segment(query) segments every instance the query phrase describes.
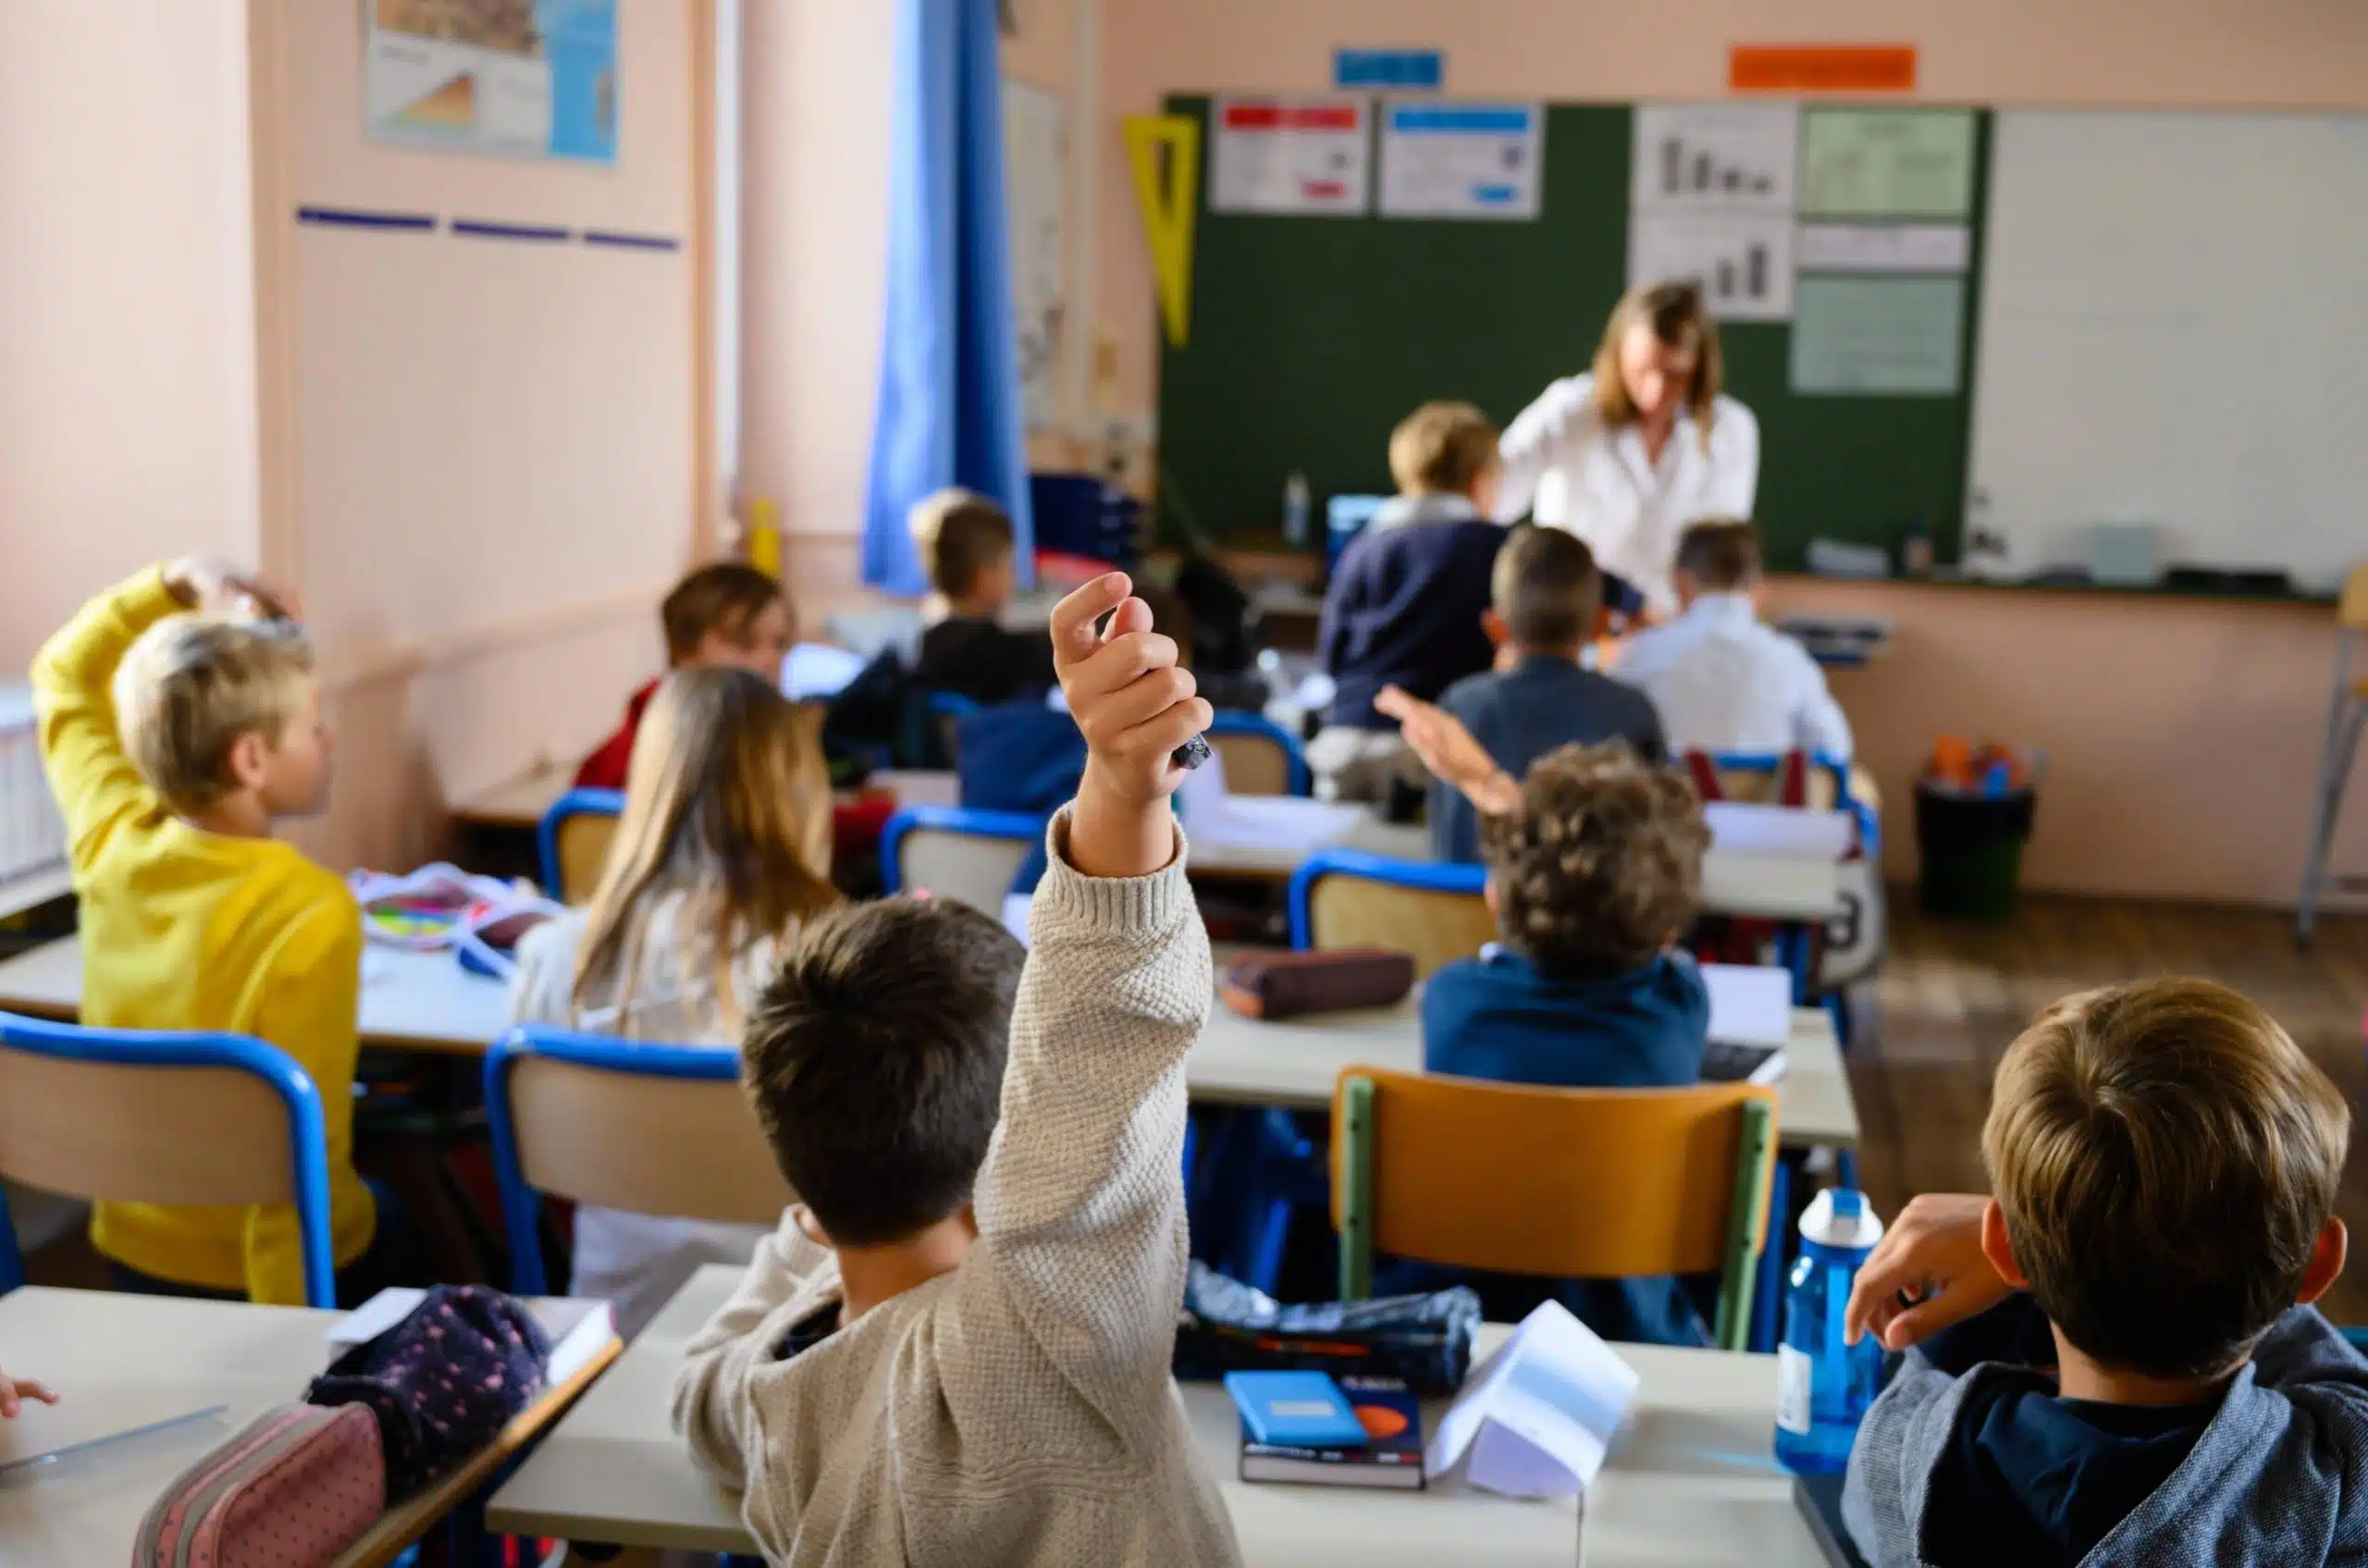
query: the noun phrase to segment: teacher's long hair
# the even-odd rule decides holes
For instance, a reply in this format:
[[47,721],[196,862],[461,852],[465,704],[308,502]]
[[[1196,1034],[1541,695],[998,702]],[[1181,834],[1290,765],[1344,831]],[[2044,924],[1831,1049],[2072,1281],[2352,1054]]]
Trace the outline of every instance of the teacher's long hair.
[[1646,326],[1664,347],[1692,350],[1696,357],[1696,371],[1684,401],[1707,451],[1716,401],[1723,389],[1723,362],[1717,328],[1698,286],[1689,282],[1665,282],[1634,289],[1623,296],[1611,313],[1595,359],[1593,395],[1597,414],[1607,427],[1634,423],[1641,415],[1630,396],[1621,367],[1621,346],[1636,326]]

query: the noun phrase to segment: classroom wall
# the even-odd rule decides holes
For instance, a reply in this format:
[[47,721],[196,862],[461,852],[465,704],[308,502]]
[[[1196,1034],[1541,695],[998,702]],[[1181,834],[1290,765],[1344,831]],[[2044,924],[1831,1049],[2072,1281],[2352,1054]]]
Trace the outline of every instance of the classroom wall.
[[[697,451],[696,212],[698,33],[708,8],[690,0],[643,0],[620,7],[620,154],[614,168],[412,150],[364,139],[359,5],[255,0],[255,231],[265,409],[264,555],[301,582],[325,660],[340,757],[331,812],[292,836],[332,864],[411,865],[440,846],[444,803],[504,782],[549,757],[574,757],[612,725],[629,690],[662,665],[654,605],[692,555],[705,468]],[[357,208],[663,235],[684,242],[670,253],[300,225],[299,206]]]
[[12,0],[0,10],[0,681],[18,678],[43,637],[95,590],[159,557],[199,550],[252,558],[257,542],[257,448],[253,273],[249,250],[246,31],[242,6],[172,0]]
[[[741,499],[776,501],[785,533],[784,573],[808,620],[835,605],[864,600],[858,551],[883,326],[895,6],[832,0],[766,0],[745,8],[744,72]],[[1020,0],[1020,32],[1005,43],[1005,71],[1017,79],[1075,94],[1077,6],[1099,0]]]

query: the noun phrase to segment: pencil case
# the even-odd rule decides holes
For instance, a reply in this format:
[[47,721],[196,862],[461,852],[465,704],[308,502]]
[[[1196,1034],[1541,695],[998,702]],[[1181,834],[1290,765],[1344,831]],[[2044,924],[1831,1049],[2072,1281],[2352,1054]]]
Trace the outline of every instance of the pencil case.
[[356,1406],[330,1408],[295,1402],[273,1408],[199,1461],[164,1490],[144,1515],[132,1554],[132,1568],[327,1568],[376,1524],[386,1506],[385,1469],[377,1426],[368,1410]]
[[1416,975],[1411,957],[1376,947],[1321,952],[1265,953],[1243,956],[1227,966],[1219,993],[1227,1006],[1237,1013],[1252,1019],[1278,1019],[1309,1014],[1393,1006],[1410,994]]

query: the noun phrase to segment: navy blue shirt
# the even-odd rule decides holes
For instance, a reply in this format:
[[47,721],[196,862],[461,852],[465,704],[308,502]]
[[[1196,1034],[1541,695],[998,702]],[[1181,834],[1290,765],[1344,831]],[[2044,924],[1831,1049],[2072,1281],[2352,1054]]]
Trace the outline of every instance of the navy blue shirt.
[[[1532,655],[1511,671],[1472,675],[1455,683],[1439,700],[1440,708],[1462,722],[1501,769],[1519,781],[1539,757],[1568,744],[1596,745],[1615,739],[1626,740],[1646,760],[1658,764],[1666,759],[1666,747],[1657,710],[1645,693],[1560,657]],[[1449,861],[1479,860],[1477,812],[1459,789],[1435,780],[1428,803],[1433,858]]]
[[[1426,982],[1422,997],[1425,1071],[1498,1081],[1559,1087],[1630,1088],[1684,1087],[1697,1082],[1708,1019],[1708,993],[1693,957],[1682,952],[1668,953],[1626,974],[1591,980],[1557,980],[1542,975],[1526,957],[1493,945],[1479,958],[1449,964]],[[1470,1279],[1493,1321],[1516,1321],[1550,1295],[1607,1340],[1696,1346],[1709,1342],[1700,1316],[1677,1278],[1658,1275],[1614,1280],[1549,1280],[1483,1275]]]
[[[2175,1406],[2146,1407],[2064,1399],[2041,1386],[1984,1379],[1970,1388],[1933,1477],[1923,1527],[1928,1555],[1937,1562],[2011,1562],[2022,1568],[2071,1568],[2164,1483],[2189,1455],[2219,1408],[2219,1400]],[[2045,1319],[2027,1296],[2016,1296],[1930,1340],[1925,1352],[1937,1366],[1964,1372],[1981,1360],[2051,1365],[2056,1353]]]
[[1489,606],[1491,568],[1508,530],[1476,515],[1462,519],[1369,526],[1350,544],[1334,569],[1322,612],[1317,648],[1318,668],[1332,677],[1338,689],[1326,721],[1332,725],[1388,731],[1397,723],[1375,710],[1372,700],[1385,685],[1396,684],[1424,701],[1435,701],[1451,683],[1488,668],[1495,655],[1481,619]]

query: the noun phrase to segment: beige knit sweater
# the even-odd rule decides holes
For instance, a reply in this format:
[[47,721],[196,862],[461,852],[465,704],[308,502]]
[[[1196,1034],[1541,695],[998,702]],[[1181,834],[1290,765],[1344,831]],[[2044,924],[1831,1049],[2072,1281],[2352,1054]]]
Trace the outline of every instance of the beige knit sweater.
[[960,1268],[894,1297],[789,1362],[777,1358],[785,1333],[838,1296],[835,1259],[786,1223],[759,1246],[736,1293],[691,1343],[673,1391],[674,1422],[701,1466],[745,1494],[744,1519],[771,1563],[797,1565],[1229,1564],[1240,1561],[1227,1512],[1198,1455],[1169,1368],[1188,1241],[1178,1169],[1186,1110],[1184,1062],[1212,1000],[1210,953],[1185,873],[1182,843],[1166,870],[1138,880],[1089,880],[1066,863],[1067,813],[1053,823],[1051,866],[1032,904],[1032,948],[1015,1009],[999,1126],[975,1191],[980,1238]]

